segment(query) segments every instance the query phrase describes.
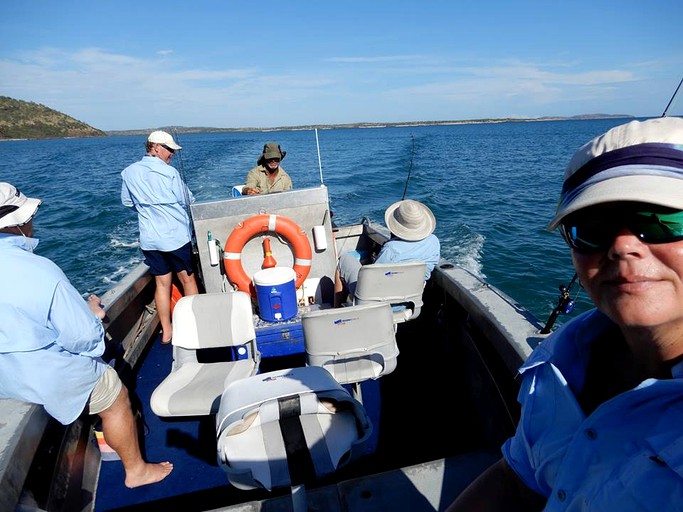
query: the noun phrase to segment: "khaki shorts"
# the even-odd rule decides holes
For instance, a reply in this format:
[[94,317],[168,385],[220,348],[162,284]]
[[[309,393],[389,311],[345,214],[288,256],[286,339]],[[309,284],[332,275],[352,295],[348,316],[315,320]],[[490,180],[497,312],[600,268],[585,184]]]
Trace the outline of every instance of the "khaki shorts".
[[88,410],[89,414],[98,414],[111,407],[118,397],[121,391],[123,384],[114,368],[109,367],[100,378],[96,384],[90,396],[88,404]]

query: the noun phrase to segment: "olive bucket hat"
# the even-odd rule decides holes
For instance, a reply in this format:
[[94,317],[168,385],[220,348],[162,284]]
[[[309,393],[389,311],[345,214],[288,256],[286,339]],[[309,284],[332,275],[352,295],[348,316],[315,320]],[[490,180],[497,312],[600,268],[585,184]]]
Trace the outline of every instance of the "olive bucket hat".
[[264,145],[263,151],[257,162],[257,165],[263,165],[267,159],[278,158],[281,160],[285,158],[286,152],[281,150],[280,145],[274,142],[269,142]]

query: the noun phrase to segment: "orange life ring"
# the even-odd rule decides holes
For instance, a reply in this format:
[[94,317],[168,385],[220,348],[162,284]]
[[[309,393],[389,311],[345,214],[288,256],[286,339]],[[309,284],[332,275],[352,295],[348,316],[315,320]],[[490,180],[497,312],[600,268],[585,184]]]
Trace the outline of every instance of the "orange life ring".
[[249,218],[235,226],[226,242],[223,258],[224,267],[230,282],[237,286],[239,290],[249,293],[255,298],[256,293],[252,280],[245,271],[241,262],[241,252],[245,245],[254,235],[275,232],[286,238],[293,248],[294,258],[293,269],[296,275],[295,287],[300,288],[310,271],[312,260],[312,249],[305,232],[293,221],[286,217],[276,215],[260,214]]

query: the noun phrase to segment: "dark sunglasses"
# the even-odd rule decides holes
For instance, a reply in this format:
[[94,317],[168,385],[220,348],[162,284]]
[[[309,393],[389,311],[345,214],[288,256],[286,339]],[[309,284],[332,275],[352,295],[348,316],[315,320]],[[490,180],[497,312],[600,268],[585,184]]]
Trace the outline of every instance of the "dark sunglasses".
[[664,244],[683,240],[683,211],[666,208],[660,208],[649,206],[650,210],[600,212],[596,211],[575,215],[571,215],[561,223],[560,230],[565,240],[572,249],[579,253],[586,254],[592,254],[605,251],[610,247],[619,231],[624,227],[644,242],[650,244]]
[[160,146],[161,146],[165,149],[172,154],[176,153],[175,152],[175,150],[163,144],[160,144]]
[[265,160],[267,161],[265,162],[279,162],[282,160],[279,158],[270,158]]

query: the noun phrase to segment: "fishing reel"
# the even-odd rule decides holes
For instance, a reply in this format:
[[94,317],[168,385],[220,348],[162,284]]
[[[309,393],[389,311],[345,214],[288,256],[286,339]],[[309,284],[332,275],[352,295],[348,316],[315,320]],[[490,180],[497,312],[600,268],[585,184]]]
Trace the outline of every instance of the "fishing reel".
[[574,300],[569,296],[570,288],[563,285],[559,285],[560,295],[558,299],[558,308],[560,309],[560,313],[565,314],[569,314],[573,312],[576,304]]
[[557,305],[553,310],[548,319],[546,324],[540,332],[542,334],[547,334],[551,332],[552,327],[560,314],[569,314],[573,312],[576,304],[574,300],[570,296],[570,291],[577,279],[577,274],[575,274],[567,286],[561,284],[559,287],[560,294]]

